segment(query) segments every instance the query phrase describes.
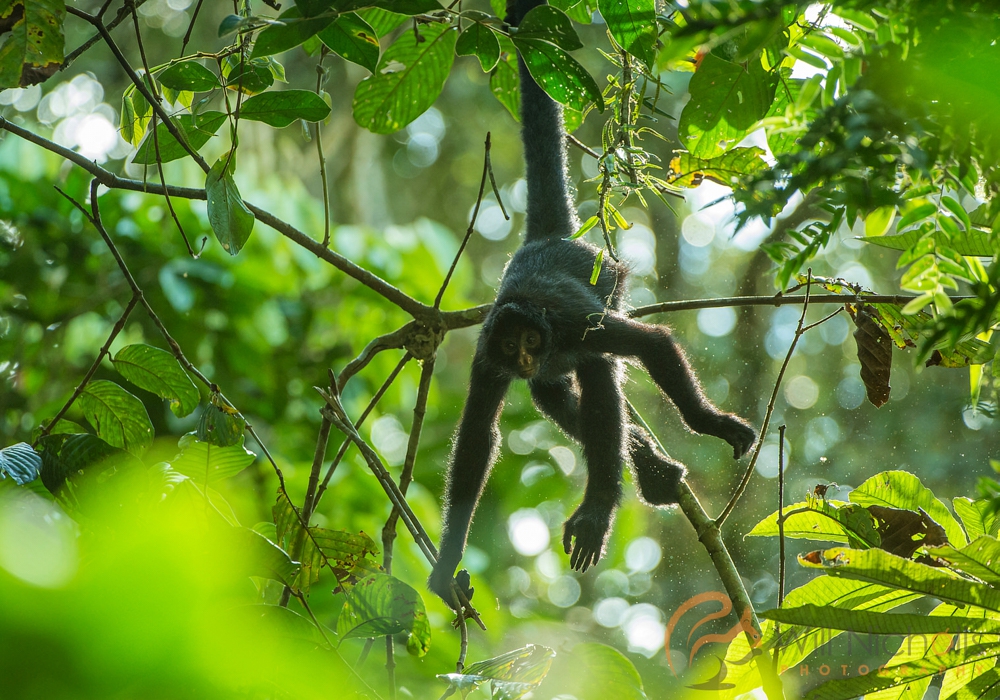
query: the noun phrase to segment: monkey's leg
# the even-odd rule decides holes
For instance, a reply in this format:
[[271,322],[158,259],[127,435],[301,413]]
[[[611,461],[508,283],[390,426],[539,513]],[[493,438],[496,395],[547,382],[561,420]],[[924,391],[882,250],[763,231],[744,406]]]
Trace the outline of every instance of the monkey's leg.
[[588,468],[588,477],[583,501],[564,526],[563,542],[565,551],[571,553],[570,566],[582,572],[599,560],[603,553],[606,541],[621,494],[621,473],[624,454],[625,427],[627,419],[620,386],[621,374],[618,361],[610,357],[597,356],[577,367],[577,377],[580,388],[579,421],[580,436]]
[[[628,453],[633,466],[640,496],[648,504],[654,506],[675,504],[679,500],[678,486],[686,472],[685,467],[660,451],[646,431],[633,423],[628,424]],[[566,434],[577,442],[581,442],[579,393],[568,376],[559,381],[551,383],[531,383],[530,387],[533,398],[538,408],[562,429]]]
[[756,439],[756,433],[744,420],[734,415],[720,411],[704,395],[699,382],[683,351],[673,338],[668,328],[644,323],[614,314],[610,314],[603,320],[601,328],[589,332],[585,342],[587,347],[597,351],[638,358],[646,368],[650,376],[677,407],[686,423],[693,431],[718,437],[730,443],[734,449],[734,457],[738,458],[748,451]]
[[[496,373],[479,361],[478,357],[474,359],[469,393],[458,429],[446,481],[444,524],[438,558],[428,581],[428,587],[455,609],[461,608],[452,592],[452,578],[464,552],[471,521],[490,470],[496,458],[500,438],[497,424],[509,382],[496,378]],[[460,581],[470,598],[473,592],[466,577],[460,577]]]

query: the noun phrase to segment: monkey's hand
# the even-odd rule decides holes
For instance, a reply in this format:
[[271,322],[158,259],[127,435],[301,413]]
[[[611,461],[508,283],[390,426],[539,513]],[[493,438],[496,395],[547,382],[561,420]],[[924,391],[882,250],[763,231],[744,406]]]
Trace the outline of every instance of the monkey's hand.
[[755,430],[743,419],[732,414],[721,414],[718,418],[718,424],[716,430],[712,434],[724,440],[734,447],[734,459],[738,459],[747,453],[754,444],[757,438]]
[[564,526],[563,542],[565,553],[571,554],[570,563],[572,569],[584,572],[592,565],[596,565],[602,555],[613,518],[613,507],[583,503],[567,521]]
[[453,583],[461,589],[467,600],[471,600],[475,589],[470,584],[471,582],[469,572],[465,569],[460,570],[454,578],[449,570],[443,566],[435,566],[428,580],[428,588],[444,600],[447,605],[457,612],[461,610],[463,606],[453,587]]

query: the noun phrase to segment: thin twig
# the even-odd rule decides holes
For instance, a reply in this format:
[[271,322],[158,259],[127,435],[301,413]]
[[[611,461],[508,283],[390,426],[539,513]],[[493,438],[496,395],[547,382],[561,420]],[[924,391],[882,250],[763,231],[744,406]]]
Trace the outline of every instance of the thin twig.
[[[66,70],[77,58],[103,39],[101,33],[97,33],[67,55],[58,69],[60,72]],[[114,29],[122,22],[131,15],[130,6],[140,7],[148,0],[132,0],[132,2],[126,2],[119,10],[116,16],[109,22],[105,26],[109,31]],[[97,17],[102,17],[105,10],[102,6],[102,11],[98,13]]]
[[727,505],[715,521],[717,527],[721,528],[725,521],[731,513],[745,490],[749,482],[754,470],[766,437],[769,424],[783,377],[799,339],[803,333],[804,320],[809,306],[812,277],[810,268],[807,275],[807,284],[803,301],[802,309],[795,333],[778,374],[767,407],[764,419],[752,457],[740,482]]
[[491,141],[491,133],[487,132],[485,143],[485,149],[483,169],[479,191],[467,231],[446,275],[438,293],[435,298],[433,305],[435,309],[439,308],[445,292],[461,256],[472,234],[484,196],[486,183],[491,171],[490,159]]
[[[106,341],[100,350],[94,362],[68,400],[52,419],[43,426],[33,445],[37,445],[40,439],[46,436],[65,414],[82,393],[100,366],[104,357],[109,354],[110,346],[124,328],[128,318],[140,299],[140,295],[133,293],[122,314],[114,325]],[[69,197],[60,191],[63,196]]]
[[[784,495],[784,443],[786,426],[782,424],[779,428],[778,488],[778,503],[777,518],[779,542],[778,591],[777,608],[781,607],[784,599],[785,575],[785,538],[784,529],[785,515],[783,511]],[[779,667],[780,645],[776,645],[773,651],[773,661],[776,673]],[[780,623],[776,622],[774,628],[775,637],[780,639]]]
[[[743,623],[743,630],[754,657],[754,663],[760,675],[765,693],[770,700],[780,700],[783,696],[783,689],[779,677],[771,664],[763,662],[764,656],[756,650],[761,638],[761,627],[742,579],[722,538],[720,528],[708,515],[686,481],[679,482],[679,505],[710,557],[731,602],[737,617]],[[626,401],[632,418],[651,436],[657,448],[667,454],[655,433],[630,401]]]
[[197,0],[191,19],[182,41],[182,45],[180,55],[184,56],[188,44],[191,38],[195,24],[203,4],[204,0]]
[[[314,128],[318,160],[319,160],[320,177],[323,194],[324,216],[324,235],[322,241],[323,247],[328,247],[330,242],[331,222],[331,206],[325,153],[323,148],[322,131],[322,121],[315,123]],[[319,62],[316,67],[317,77],[315,93],[320,96],[327,72],[323,66],[323,62],[327,54],[327,49],[325,45],[321,49]]]

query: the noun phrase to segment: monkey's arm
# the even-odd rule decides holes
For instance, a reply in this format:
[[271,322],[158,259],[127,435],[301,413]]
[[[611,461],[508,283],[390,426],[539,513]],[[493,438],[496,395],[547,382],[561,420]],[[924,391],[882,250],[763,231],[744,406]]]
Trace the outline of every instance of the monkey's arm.
[[756,433],[746,421],[732,414],[720,411],[704,395],[698,380],[685,355],[666,327],[647,324],[615,314],[608,314],[603,320],[601,328],[589,332],[584,342],[589,349],[639,359],[646,368],[650,376],[678,408],[685,422],[693,431],[721,438],[733,446],[735,459],[747,452],[756,440]]
[[[499,430],[497,425],[509,381],[501,378],[477,357],[474,361],[469,393],[458,429],[447,475],[444,524],[438,558],[428,582],[429,588],[457,610],[460,606],[452,594],[452,578],[464,551],[471,521],[490,470],[496,458],[499,444]],[[463,582],[467,587],[467,577]]]

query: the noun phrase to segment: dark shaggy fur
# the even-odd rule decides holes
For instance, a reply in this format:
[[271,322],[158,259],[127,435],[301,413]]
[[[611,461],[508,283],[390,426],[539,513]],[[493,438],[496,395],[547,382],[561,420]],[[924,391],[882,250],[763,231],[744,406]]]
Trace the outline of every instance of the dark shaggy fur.
[[[527,171],[528,194],[525,242],[505,269],[492,310],[484,322],[473,364],[468,398],[456,436],[447,478],[446,513],[439,557],[428,586],[453,607],[459,607],[452,590],[452,578],[464,550],[471,521],[500,444],[498,422],[509,383],[520,375],[511,339],[528,328],[539,338],[529,380],[531,395],[538,408],[583,448],[589,472],[583,501],[564,526],[564,546],[573,568],[582,571],[599,561],[621,496],[622,463],[631,461],[643,500],[653,506],[676,504],[684,467],[656,448],[649,433],[629,421],[622,391],[622,358],[636,359],[677,407],[688,427],[696,432],[716,436],[732,444],[735,458],[747,453],[757,436],[744,420],[715,408],[706,398],[680,347],[675,343],[668,328],[634,321],[622,312],[626,267],[606,261],[595,286],[589,283],[598,248],[582,240],[565,240],[580,226],[568,184],[562,109],[534,83],[524,63],[520,59],[522,135]],[[544,0],[510,0],[508,22],[513,25]],[[457,583],[471,596],[467,572],[461,572]]]

